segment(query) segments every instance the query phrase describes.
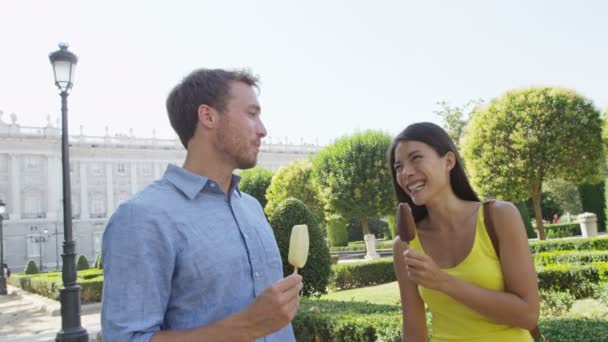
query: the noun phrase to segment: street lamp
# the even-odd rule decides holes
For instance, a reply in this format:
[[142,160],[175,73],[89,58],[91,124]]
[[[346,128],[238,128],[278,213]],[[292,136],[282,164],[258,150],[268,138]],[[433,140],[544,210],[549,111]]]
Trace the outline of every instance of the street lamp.
[[73,84],[75,67],[78,60],[75,54],[69,51],[67,44],[59,44],[60,49],[50,54],[49,58],[53,67],[55,84],[60,89],[62,120],[62,143],[61,147],[62,157],[63,207],[64,227],[64,236],[62,260],[63,260],[62,274],[63,286],[60,290],[61,313],[62,319],[62,329],[56,334],[56,341],[89,342],[88,334],[81,324],[80,310],[81,306],[80,295],[81,288],[76,281],[75,252],[75,242],[72,235],[71,193],[69,165],[69,143],[67,109],[68,90],[72,88]]
[[7,288],[6,279],[4,273],[5,272],[4,265],[4,256],[3,233],[3,228],[2,224],[3,218],[6,208],[5,204],[0,198],[0,295],[8,295]]

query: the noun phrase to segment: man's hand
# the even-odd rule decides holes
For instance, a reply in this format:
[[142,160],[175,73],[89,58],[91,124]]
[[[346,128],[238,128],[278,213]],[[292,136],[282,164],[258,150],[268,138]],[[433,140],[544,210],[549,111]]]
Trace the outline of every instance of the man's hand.
[[268,288],[248,307],[243,312],[249,321],[255,338],[265,336],[282,328],[288,324],[295,316],[299,306],[300,298],[299,293],[303,286],[302,277],[296,274],[293,274],[276,282]]

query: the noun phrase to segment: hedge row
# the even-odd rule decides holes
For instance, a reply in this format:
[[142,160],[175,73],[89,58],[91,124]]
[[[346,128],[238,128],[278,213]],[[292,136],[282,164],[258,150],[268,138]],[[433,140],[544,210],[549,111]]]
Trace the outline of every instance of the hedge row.
[[570,237],[582,235],[580,225],[579,223],[565,223],[561,224],[545,224],[544,227],[547,238],[555,238]]
[[[591,265],[584,266],[563,264],[564,265],[551,265],[544,267],[539,267],[537,271],[538,283],[539,289],[547,291],[568,291],[576,298],[583,298],[592,296],[594,292],[595,287],[598,282],[608,282],[608,262],[595,262]],[[396,280],[392,259],[387,258],[376,261],[363,263],[342,264],[332,265],[333,274],[330,284],[330,288],[334,290],[338,289],[342,290],[363,287],[391,282]]]
[[557,251],[553,252],[542,252],[534,255],[534,259],[535,265],[544,266],[555,264],[562,264],[583,265],[598,261],[600,262],[604,262],[608,261],[608,251]]
[[400,307],[395,305],[384,305],[356,302],[346,302],[302,299],[299,311],[292,323],[297,341],[309,342],[316,341],[392,341],[396,342],[401,341],[402,317]]
[[564,250],[608,250],[608,237],[597,237],[595,238],[583,238],[567,239],[534,241],[530,242],[530,249],[533,254],[543,252]]
[[[364,243],[363,242],[359,243],[354,243],[350,242],[349,246],[339,247],[331,247],[330,250],[332,253],[339,252],[344,252],[359,251],[364,252],[366,251],[366,247]],[[384,249],[392,249],[392,246],[393,242],[391,241],[378,241],[380,242],[376,242],[376,248],[377,250]]]
[[329,286],[333,290],[342,290],[386,283],[391,282],[396,280],[392,258],[384,258],[372,261],[361,262],[332,265],[332,275]]
[[[62,277],[60,272],[52,272],[48,273],[42,273],[34,275],[18,274],[11,275],[7,282],[11,285],[19,287],[26,291],[38,294],[55,300],[59,300],[60,290],[63,285]],[[79,271],[77,275],[77,281],[81,288],[81,303],[101,302],[103,283],[103,276],[100,270],[96,269],[91,269],[84,271]]]

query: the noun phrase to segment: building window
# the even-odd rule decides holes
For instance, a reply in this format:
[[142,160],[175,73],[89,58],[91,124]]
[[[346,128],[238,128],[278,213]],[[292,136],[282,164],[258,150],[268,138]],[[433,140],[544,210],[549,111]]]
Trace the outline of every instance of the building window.
[[23,218],[43,218],[46,216],[44,211],[43,204],[43,195],[41,191],[35,189],[31,189],[25,191],[23,198]]
[[121,175],[124,175],[126,172],[126,165],[124,163],[121,163],[117,164],[117,173]]
[[105,215],[105,199],[101,194],[97,193],[93,193],[90,198],[91,202],[90,208],[91,210],[90,214],[92,218],[103,218]]
[[26,236],[27,244],[27,255],[28,259],[35,258],[39,258],[40,256],[40,245],[39,247],[40,240],[38,234],[30,234]]
[[93,235],[93,244],[94,256],[96,257],[101,254],[102,242],[102,232],[94,232]]

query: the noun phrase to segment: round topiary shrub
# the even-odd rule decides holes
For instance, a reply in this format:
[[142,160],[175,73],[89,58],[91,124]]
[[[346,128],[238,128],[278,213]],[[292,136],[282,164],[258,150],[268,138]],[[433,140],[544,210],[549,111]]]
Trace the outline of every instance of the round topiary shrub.
[[37,274],[40,272],[38,267],[35,261],[33,260],[29,260],[24,271],[25,274]]
[[87,258],[83,255],[79,255],[78,259],[77,260],[77,266],[76,264],[77,270],[85,270],[89,269],[89,264]]
[[293,274],[293,267],[288,262],[288,253],[291,231],[293,226],[299,224],[306,224],[308,228],[310,244],[308,257],[306,265],[299,272],[303,278],[304,287],[301,294],[306,297],[327,293],[327,288],[331,271],[329,249],[325,241],[312,213],[302,201],[294,198],[288,198],[279,204],[270,217],[269,221],[273,229],[280,253],[283,264],[283,270],[285,275]]

